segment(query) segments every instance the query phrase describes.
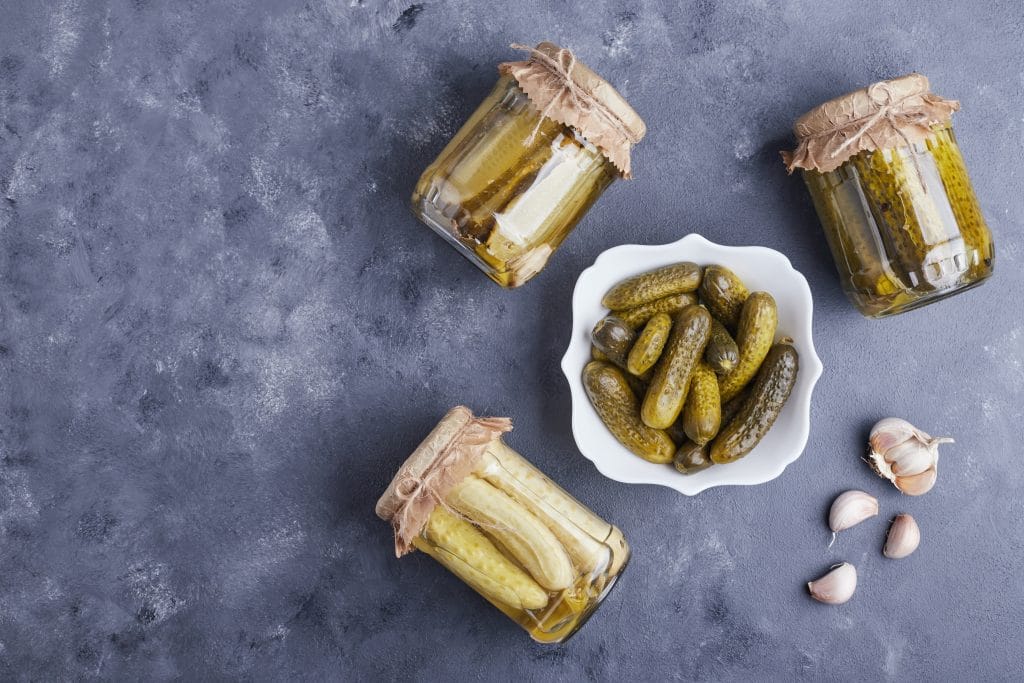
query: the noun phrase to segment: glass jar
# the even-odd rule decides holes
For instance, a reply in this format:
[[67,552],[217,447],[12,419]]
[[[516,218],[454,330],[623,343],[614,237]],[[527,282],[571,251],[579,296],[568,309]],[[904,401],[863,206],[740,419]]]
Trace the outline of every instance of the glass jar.
[[562,643],[584,624],[614,585],[629,559],[630,550],[620,530],[602,519],[563,490],[503,441],[500,435],[512,426],[500,418],[474,418],[468,409],[460,406],[450,411],[406,461],[377,505],[377,514],[395,526],[397,555],[415,548],[435,559],[542,643]]
[[[930,94],[925,77],[918,74],[885,82],[822,105],[831,108],[865,93],[878,108],[864,110],[832,148],[835,157],[847,156],[834,168],[804,168],[803,176],[823,226],[847,296],[865,316],[876,318],[908,311],[978,285],[992,274],[994,258],[993,239],[982,215],[946,112],[940,106],[952,111],[957,105]],[[866,131],[848,147],[863,147],[846,156],[841,147],[862,130]],[[890,144],[855,143],[870,135],[889,140]],[[872,116],[887,127],[881,131],[866,129]],[[876,86],[892,84],[890,90],[878,90]]]
[[420,178],[411,200],[414,213],[496,282],[506,287],[517,287],[535,276],[599,196],[620,175],[628,176],[628,149],[644,135],[643,122],[610,85],[576,60],[570,52],[544,42],[535,49],[531,61],[502,64],[500,78],[490,94]]

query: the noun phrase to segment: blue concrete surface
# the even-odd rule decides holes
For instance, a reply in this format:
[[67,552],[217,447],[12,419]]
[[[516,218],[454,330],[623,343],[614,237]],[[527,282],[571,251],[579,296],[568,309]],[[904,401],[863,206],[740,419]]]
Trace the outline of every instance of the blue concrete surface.
[[[357,0],[172,2],[0,2],[0,679],[92,679],[425,680],[968,680],[1024,679],[1024,548],[1021,449],[1024,397],[1024,195],[1020,192],[1024,134],[1024,8],[1018,0],[982,3],[786,1],[388,2]],[[557,367],[569,333],[568,311],[574,279],[601,251],[621,243],[668,243],[693,230],[725,244],[760,244],[780,250],[807,276],[815,296],[815,341],[826,368],[815,397],[807,452],[781,478],[759,487],[716,489],[689,500],[667,489],[611,483],[576,452],[569,429],[569,394]],[[866,83],[917,69],[929,75],[937,93],[963,101],[954,123],[997,246],[997,276],[983,287],[929,308],[885,321],[866,321],[845,301],[805,189],[779,163],[794,118],[813,104]],[[516,57],[509,42],[559,41],[618,86],[648,122],[649,136],[634,152],[635,181],[615,184],[538,278],[519,291],[502,291],[408,213],[412,183],[491,87],[497,62]],[[373,515],[373,503],[397,466],[447,408],[457,403],[516,420],[511,443],[628,535],[636,554],[617,589],[581,633],[564,647],[540,646],[427,557],[393,558],[389,527]],[[904,498],[862,463],[867,427],[888,414],[958,439],[943,451],[937,488],[921,499]],[[883,513],[827,546],[826,511],[836,493],[854,486],[878,495]],[[827,608],[808,599],[804,583],[842,559],[858,566],[861,585],[850,604]],[[898,563],[879,554],[888,519],[903,510],[916,516],[924,536],[919,552]]]

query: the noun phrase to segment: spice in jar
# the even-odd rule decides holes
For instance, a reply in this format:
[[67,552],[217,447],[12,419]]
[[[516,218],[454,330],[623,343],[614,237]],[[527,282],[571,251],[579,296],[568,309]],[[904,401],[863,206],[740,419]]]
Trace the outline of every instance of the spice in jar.
[[629,560],[630,550],[621,532],[561,489],[502,440],[501,435],[512,428],[508,418],[478,418],[461,405],[451,410],[404,463],[377,504],[376,513],[393,524],[397,557],[416,549],[432,557],[529,632],[536,641],[547,643],[563,642],[585,622],[608,593]]
[[994,257],[992,236],[983,218],[951,126],[951,115],[960,105],[932,94],[927,77],[917,73],[880,82],[822,104],[800,117],[793,126],[799,143],[795,151],[782,153],[789,172],[800,168],[822,223],[847,296],[866,317],[880,317],[904,312],[980,284],[992,274]]
[[645,135],[645,123],[611,85],[575,58],[571,51],[546,42],[534,48],[513,45],[531,53],[529,60],[500,64],[500,77],[494,89],[420,178],[412,198],[413,212],[500,285],[516,288],[536,275],[598,197],[617,177],[631,178],[630,148]]

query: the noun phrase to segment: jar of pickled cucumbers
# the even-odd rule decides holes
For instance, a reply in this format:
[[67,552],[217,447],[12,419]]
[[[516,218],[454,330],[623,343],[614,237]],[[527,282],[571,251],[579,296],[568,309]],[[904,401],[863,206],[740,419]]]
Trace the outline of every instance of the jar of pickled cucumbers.
[[506,287],[518,287],[537,274],[593,203],[617,177],[630,178],[630,148],[645,135],[645,123],[612,86],[580,62],[567,50],[545,41],[534,49],[512,46],[532,53],[528,61],[502,63],[499,67],[500,78],[490,94],[420,178],[412,198],[413,212],[495,281]]
[[631,553],[622,533],[561,489],[502,440],[501,435],[512,428],[507,418],[475,418],[468,408],[459,406],[449,412],[404,463],[377,504],[376,513],[394,527],[397,557],[417,548],[436,560],[521,626],[539,643],[561,643],[582,626],[615,584]]
[[951,115],[960,104],[931,94],[927,77],[915,73],[869,86],[820,105],[797,119],[794,128],[799,143],[795,151],[782,154],[790,172],[800,168],[827,237],[846,294],[863,315],[876,318],[908,311],[978,285],[992,274],[994,257],[992,237],[982,215],[951,127]]

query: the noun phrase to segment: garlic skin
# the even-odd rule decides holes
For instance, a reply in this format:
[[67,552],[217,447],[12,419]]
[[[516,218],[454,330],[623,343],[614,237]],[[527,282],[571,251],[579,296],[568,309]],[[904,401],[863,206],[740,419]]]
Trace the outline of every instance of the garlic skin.
[[902,559],[913,553],[920,544],[920,530],[913,516],[903,513],[895,517],[889,529],[883,551],[884,556],[891,559]]
[[852,596],[855,591],[857,583],[857,575],[855,567],[851,564],[845,562],[835,566],[827,573],[818,579],[807,584],[809,592],[814,599],[826,604],[841,604],[847,602]]
[[864,491],[856,490],[849,490],[839,495],[832,504],[829,514],[829,525],[833,533],[833,543],[838,532],[849,528],[871,517],[878,515],[879,511],[879,503],[877,499]]
[[901,418],[884,418],[875,424],[871,431],[869,442],[870,448],[869,461],[876,473],[889,480],[902,492],[908,495],[922,495],[933,487],[937,479],[938,446],[943,443],[953,443],[954,439],[946,437],[932,437]]

